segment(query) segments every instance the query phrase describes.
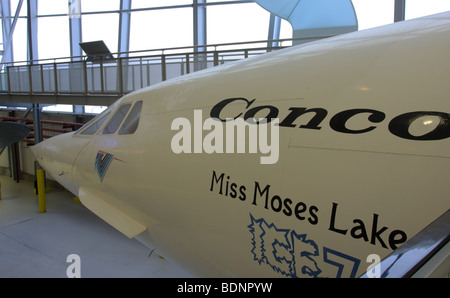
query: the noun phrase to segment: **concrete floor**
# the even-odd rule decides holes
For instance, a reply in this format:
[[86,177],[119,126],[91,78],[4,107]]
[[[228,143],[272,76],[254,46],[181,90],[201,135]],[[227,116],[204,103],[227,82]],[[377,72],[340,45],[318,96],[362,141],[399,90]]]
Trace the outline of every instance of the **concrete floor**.
[[25,181],[17,183],[7,176],[0,176],[1,187],[0,214],[0,277],[67,277],[67,269],[76,263],[72,260],[67,263],[67,257],[72,254],[77,254],[80,258],[79,266],[81,277],[190,277],[189,273],[163,259],[156,253],[150,255],[151,251],[135,239],[129,239],[93,214],[80,203],[74,202],[73,195],[66,191],[57,189],[53,189],[46,194],[46,213],[39,213],[37,197],[34,193],[33,182]]

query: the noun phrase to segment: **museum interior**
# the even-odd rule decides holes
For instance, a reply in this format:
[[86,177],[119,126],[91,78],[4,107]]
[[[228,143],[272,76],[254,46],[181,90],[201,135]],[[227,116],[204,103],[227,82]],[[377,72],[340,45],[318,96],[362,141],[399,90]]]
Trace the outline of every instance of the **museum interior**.
[[175,78],[262,55],[357,31],[361,31],[443,12],[450,10],[450,0],[378,0],[374,1],[360,0],[345,1],[332,11],[327,9],[328,1],[194,0],[1,0],[0,12],[2,33],[0,37],[0,123],[19,123],[28,127],[29,133],[19,141],[0,148],[0,277],[72,277],[78,273],[71,266],[77,264],[77,256],[81,255],[81,277],[192,277],[190,272],[170,262],[162,255],[125,236],[88,210],[49,173],[45,174],[45,207],[38,201],[38,172],[41,168],[29,148],[56,136],[76,131],[105,110],[120,98],[135,91],[167,82]]

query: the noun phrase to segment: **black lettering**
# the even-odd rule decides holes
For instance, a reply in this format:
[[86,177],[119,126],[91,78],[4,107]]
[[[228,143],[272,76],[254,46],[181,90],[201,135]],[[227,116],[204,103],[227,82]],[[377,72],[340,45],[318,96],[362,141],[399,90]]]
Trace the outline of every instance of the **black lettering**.
[[318,207],[314,206],[312,206],[309,208],[309,212],[311,217],[308,218],[308,220],[311,224],[316,225],[318,222],[318,218],[317,214],[318,210]]
[[276,212],[280,212],[282,208],[282,203],[281,199],[278,195],[274,195],[271,200],[271,204],[272,210]]
[[[399,244],[405,243],[407,240],[407,236],[405,232],[400,230],[393,230],[389,236],[389,244],[391,248],[392,249],[394,250],[398,248]],[[397,239],[396,236],[398,235],[401,237]]]
[[228,175],[227,177],[226,185],[225,192],[225,196],[228,196],[229,182],[230,177]]
[[243,184],[239,189],[240,194],[239,198],[241,201],[245,201],[246,199],[246,193],[245,195],[246,188]]
[[237,197],[237,193],[236,189],[237,185],[236,183],[232,183],[230,187],[231,193],[230,191],[230,195],[232,198],[236,198]]
[[284,207],[283,212],[286,216],[290,216],[292,215],[292,211],[291,207],[290,207],[293,202],[290,198],[286,198],[283,202]]
[[[388,127],[390,132],[398,137],[410,140],[424,141],[445,139],[450,137],[450,114],[438,112],[434,112],[418,111],[419,112],[406,113],[398,116],[391,120]],[[424,135],[420,136],[414,136],[409,133],[409,128],[412,123],[423,116],[435,116],[439,117],[440,121],[437,127],[432,131]]]
[[256,120],[255,116],[260,110],[267,109],[269,110],[267,116],[263,117],[258,117],[258,120],[263,118],[267,119],[267,123],[271,122],[273,118],[277,118],[278,116],[279,111],[276,107],[268,105],[264,105],[264,106],[255,107],[248,111],[246,113],[244,116],[244,120],[252,124],[260,124],[259,120],[257,121]]
[[255,181],[255,185],[253,202],[251,203],[254,205],[258,205],[256,204],[257,194],[258,191],[259,195],[259,196],[263,196],[265,193],[265,208],[268,209],[268,200],[270,185],[266,185],[266,186],[262,192],[258,182]]
[[352,228],[350,232],[350,234],[353,238],[357,239],[362,238],[366,241],[370,240],[368,238],[368,237],[364,222],[362,220],[358,219],[355,219],[354,218],[353,223],[358,224],[358,225]]
[[295,210],[295,215],[299,220],[303,220],[306,218],[300,215],[305,212],[307,208],[307,206],[302,202],[300,202],[296,205]]
[[300,128],[320,130],[319,124],[324,120],[328,113],[325,109],[319,108],[308,109],[306,108],[298,108],[292,107],[288,109],[291,111],[281,123],[279,123],[279,126],[290,127],[294,127],[296,126],[293,122],[302,115],[309,113],[315,113],[312,119],[305,125],[300,125]]
[[[211,109],[210,116],[212,118],[216,118],[223,122],[225,122],[228,120],[225,120],[233,117],[227,117],[224,119],[222,119],[220,114],[225,106],[233,102],[238,101],[243,101],[247,103],[246,108],[246,109],[250,107],[252,105],[255,100],[249,101],[245,98],[230,98],[222,101],[218,103]],[[242,115],[242,113],[241,113],[236,116],[232,119],[236,119]]]
[[374,245],[376,245],[376,240],[377,238],[383,248],[387,248],[386,244],[384,242],[381,238],[380,236],[383,232],[387,230],[387,227],[384,227],[379,230],[377,230],[378,216],[379,216],[378,214],[374,214],[373,218],[372,231],[371,235],[371,239],[370,243]]
[[223,172],[218,178],[215,171],[213,171],[212,179],[211,184],[210,191],[213,191],[214,185],[214,183],[218,184],[220,180],[220,189],[219,194],[222,194],[222,190],[224,174]]
[[347,235],[346,234],[348,230],[337,229],[335,226],[336,213],[338,204],[337,203],[333,203],[332,211],[331,216],[329,228],[329,230],[345,235]]
[[350,110],[347,110],[339,113],[332,117],[330,121],[330,125],[332,129],[338,132],[352,134],[358,134],[365,133],[371,131],[377,127],[371,126],[367,128],[358,130],[353,130],[346,128],[346,124],[349,119],[358,114],[365,113],[369,113],[371,114],[368,118],[369,121],[373,123],[378,123],[382,122],[385,118],[385,114],[379,111],[368,109],[354,109]]

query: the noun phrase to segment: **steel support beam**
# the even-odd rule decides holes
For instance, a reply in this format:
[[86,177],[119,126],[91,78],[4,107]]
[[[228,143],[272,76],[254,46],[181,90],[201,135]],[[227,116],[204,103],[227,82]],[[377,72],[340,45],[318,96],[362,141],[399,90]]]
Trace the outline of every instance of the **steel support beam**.
[[81,47],[79,45],[80,42],[82,42],[82,30],[81,7],[81,0],[69,0],[69,18],[70,40],[70,54],[72,58],[72,61],[81,61],[82,51]]
[[206,7],[206,0],[193,0],[193,12],[194,46],[194,71],[200,70],[206,68],[206,54],[200,54],[206,51],[206,47],[200,47],[207,44],[207,29],[206,14],[207,16]]
[[394,20],[394,22],[397,22],[405,20],[405,0],[395,0]]
[[281,18],[271,13],[270,18],[268,36],[268,40],[267,46],[268,50],[266,51],[270,52],[272,47],[277,47],[279,46],[279,42],[271,42],[270,40],[276,40],[280,38],[281,20]]
[[38,33],[37,8],[37,0],[27,0],[27,31],[28,49],[27,53],[30,64],[33,64],[33,60],[39,60],[38,51],[38,39],[37,37]]
[[130,38],[130,30],[131,14],[130,10],[131,10],[131,0],[121,0],[120,3],[119,27],[118,46],[118,52],[122,53],[125,52],[125,53],[120,55],[120,57],[128,57],[129,48]]
[[35,144],[37,144],[41,142],[42,140],[42,136],[41,131],[42,133],[41,120],[41,109],[39,104],[38,103],[34,103],[33,105],[34,115],[34,128]]
[[19,0],[14,17],[12,24],[10,21],[11,17],[10,8],[10,0],[1,1],[2,5],[3,29],[3,40],[4,42],[3,47],[4,53],[3,51],[2,63],[7,62],[14,62],[13,47],[13,35],[15,28],[21,9],[24,0]]
[[2,53],[2,62],[13,62],[12,40],[12,36],[13,28],[11,20],[11,7],[10,0],[4,0],[0,2],[1,7],[2,27],[3,44]]

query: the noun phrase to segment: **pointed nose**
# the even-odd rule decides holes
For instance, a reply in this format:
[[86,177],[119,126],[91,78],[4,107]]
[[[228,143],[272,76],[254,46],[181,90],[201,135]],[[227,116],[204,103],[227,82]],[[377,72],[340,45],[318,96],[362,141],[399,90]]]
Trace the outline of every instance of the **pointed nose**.
[[77,191],[73,182],[73,165],[80,149],[71,145],[71,140],[73,136],[73,133],[69,133],[50,138],[30,148],[35,157],[38,162],[50,177],[49,178],[56,181],[64,187],[76,195]]

